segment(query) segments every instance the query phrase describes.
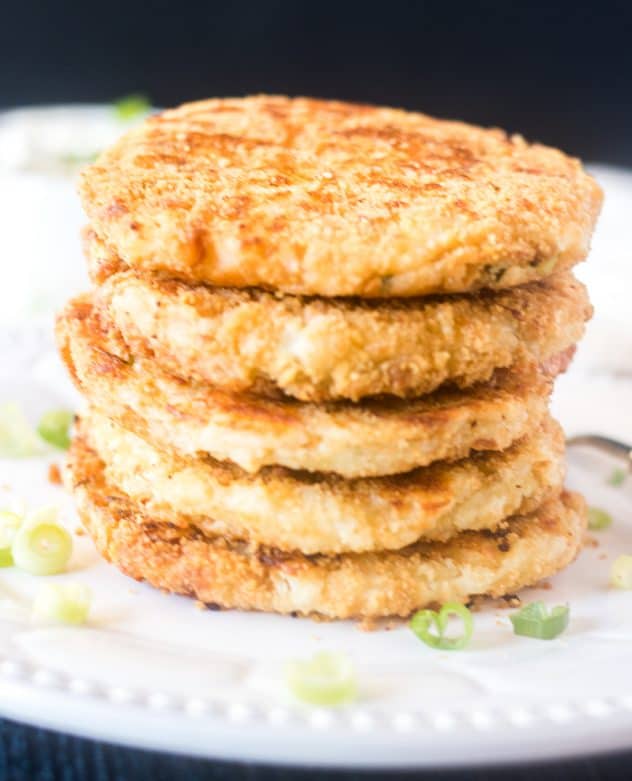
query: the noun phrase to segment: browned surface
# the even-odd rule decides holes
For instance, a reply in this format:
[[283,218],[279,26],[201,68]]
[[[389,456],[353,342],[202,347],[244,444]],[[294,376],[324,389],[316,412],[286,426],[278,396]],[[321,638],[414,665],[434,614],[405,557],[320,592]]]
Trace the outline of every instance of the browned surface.
[[466,390],[443,390],[417,400],[377,399],[357,404],[342,402],[322,404],[302,403],[286,399],[265,399],[249,394],[229,394],[200,383],[186,383],[160,371],[153,362],[132,357],[119,334],[97,315],[88,296],[71,302],[58,320],[58,337],[62,355],[79,388],[95,407],[106,411],[123,425],[159,446],[185,455],[208,454],[219,460],[232,461],[251,473],[267,465],[281,465],[293,469],[337,473],[349,477],[377,476],[403,472],[439,460],[463,458],[474,450],[501,450],[537,428],[545,415],[551,383],[535,365],[499,372],[488,382]]
[[296,294],[381,297],[464,291],[482,287],[512,287],[569,267],[585,257],[602,198],[601,190],[576,161],[549,147],[528,144],[520,137],[398,110],[298,98],[260,96],[243,99],[213,100],[190,103],[147,120],[140,128],[133,129],[84,171],[79,190],[93,228],[106,245],[104,271],[116,267],[118,255],[129,266],[218,285],[277,289]]
[[532,514],[509,519],[507,528],[499,532],[465,532],[447,543],[420,543],[397,552],[308,556],[271,549],[254,550],[250,544],[189,532],[157,520],[104,481],[102,462],[77,439],[72,447],[65,478],[75,497],[80,515],[101,553],[123,572],[163,590],[189,595],[203,602],[234,608],[305,614],[317,613],[330,618],[404,616],[429,604],[450,601],[466,602],[474,594],[501,596],[548,577],[571,562],[579,552],[586,521],[585,503],[577,494],[563,493],[560,498],[548,501]]
[[118,328],[133,353],[151,360],[182,379],[204,381],[233,392],[253,391],[270,396],[283,392],[300,400],[317,401],[385,394],[410,397],[429,393],[448,381],[463,387],[489,380],[494,370],[521,362],[546,362],[579,341],[592,312],[584,286],[567,273],[556,274],[544,281],[509,290],[429,299],[396,299],[373,301],[280,297],[264,292],[194,286],[154,276],[127,272],[112,275],[97,292],[97,305]]
[[208,459],[183,458],[163,452],[94,411],[83,416],[79,429],[81,436],[105,463],[105,479],[155,518],[185,528],[196,528],[207,534],[246,538],[257,544],[310,554],[397,549],[423,539],[445,540],[464,530],[497,528],[508,516],[533,510],[545,500],[560,493],[564,477],[564,436],[558,424],[548,418],[538,430],[501,453],[485,452],[452,464],[442,462],[394,477],[346,479],[335,476],[296,472],[280,467],[267,467],[253,476],[236,467]]

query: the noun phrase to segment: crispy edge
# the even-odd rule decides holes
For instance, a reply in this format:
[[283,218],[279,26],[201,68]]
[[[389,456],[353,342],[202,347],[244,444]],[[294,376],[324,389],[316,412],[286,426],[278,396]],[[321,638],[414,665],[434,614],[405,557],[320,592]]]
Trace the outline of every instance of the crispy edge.
[[256,96],[244,99],[201,101],[155,116],[127,134],[82,172],[79,195],[95,230],[131,266],[222,286],[262,287],[309,295],[385,297],[512,287],[568,268],[585,257],[603,198],[600,188],[577,161],[554,149],[491,130],[397,110],[281,96]]
[[161,372],[149,363],[132,357],[118,334],[99,318],[88,295],[71,301],[57,321],[57,332],[60,351],[77,385],[95,407],[108,410],[113,418],[147,440],[186,455],[205,453],[219,460],[232,461],[250,473],[275,463],[293,469],[337,473],[347,477],[365,477],[400,473],[435,461],[461,459],[474,450],[501,450],[534,429],[544,417],[552,384],[535,365],[498,374],[491,382],[465,391],[445,391],[414,401],[383,399],[357,404],[341,402],[320,405],[284,400],[264,399],[246,394],[228,394],[204,385],[188,384]]
[[489,380],[495,370],[524,362],[544,362],[575,344],[583,335],[584,325],[592,313],[585,287],[569,274],[558,274],[545,281],[514,290],[438,299],[410,299],[374,303],[273,296],[262,291],[238,291],[187,285],[170,279],[125,272],[110,276],[97,291],[96,303],[102,313],[113,322],[133,354],[156,361],[162,368],[187,381],[207,382],[230,392],[251,392],[271,397],[285,394],[301,400],[318,402],[346,398],[356,401],[367,396],[387,394],[407,398],[429,394],[447,381],[463,388]]
[[185,534],[178,528],[158,522],[104,481],[102,464],[95,454],[75,442],[65,468],[65,481],[75,498],[80,517],[102,555],[130,577],[145,581],[162,590],[191,596],[203,602],[230,608],[308,615],[316,613],[329,618],[407,616],[419,608],[448,601],[466,602],[475,595],[502,596],[548,577],[571,562],[579,552],[586,523],[586,504],[578,494],[563,493],[527,516],[515,516],[501,532],[465,532],[447,543],[420,543],[398,552],[307,556],[270,549],[253,551],[247,542],[238,543],[194,533]]
[[252,476],[240,469],[207,459],[184,459],[164,453],[94,410],[83,417],[76,431],[103,461],[107,481],[130,497],[156,519],[213,536],[248,537],[253,543],[311,554],[404,548],[422,538],[443,541],[464,530],[499,528],[508,516],[530,512],[560,491],[565,476],[563,431],[551,418],[544,420],[542,428],[500,453],[482,453],[450,465],[442,462],[395,477],[347,480],[331,475],[309,475],[271,466]]

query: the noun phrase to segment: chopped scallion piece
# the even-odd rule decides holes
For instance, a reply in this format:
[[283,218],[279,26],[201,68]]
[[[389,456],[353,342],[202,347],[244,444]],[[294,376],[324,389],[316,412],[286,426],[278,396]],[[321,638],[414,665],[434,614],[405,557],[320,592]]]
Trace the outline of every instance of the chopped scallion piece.
[[557,637],[568,627],[570,616],[570,608],[567,604],[554,607],[549,611],[543,601],[537,601],[529,604],[510,616],[515,634],[532,638],[549,640]]
[[[420,610],[412,618],[410,624],[411,629],[420,640],[432,648],[442,650],[461,650],[467,646],[473,634],[473,616],[468,608],[458,603],[446,603],[439,611],[427,610]],[[461,635],[456,637],[447,637],[446,632],[451,615],[459,618],[463,625],[463,631]]]
[[52,410],[44,414],[40,420],[37,430],[41,438],[48,443],[60,449],[64,450],[68,449],[70,442],[70,431],[74,418],[74,414],[68,410],[62,409]]
[[36,596],[33,605],[33,615],[39,619],[61,623],[77,625],[85,623],[91,604],[91,590],[82,583],[47,583],[41,587]]
[[607,482],[610,486],[617,487],[621,486],[625,481],[627,473],[626,471],[620,468],[615,468],[610,475]]
[[72,553],[73,544],[71,535],[65,528],[51,519],[52,509],[47,509],[29,518],[18,530],[13,540],[12,553],[15,565],[19,568],[34,575],[53,575],[64,571]]
[[298,699],[311,704],[325,706],[333,706],[342,704],[355,699],[357,692],[357,685],[355,672],[351,661],[346,655],[328,652],[321,652],[316,654],[309,660],[298,660],[288,663],[286,670],[286,681],[291,692]]
[[40,440],[27,419],[21,407],[14,402],[10,402],[0,405],[0,457],[7,457],[11,458],[35,456],[43,453],[44,449]]
[[115,102],[114,107],[115,114],[118,119],[122,121],[129,121],[140,117],[150,112],[151,104],[146,96],[139,94],[131,94]]
[[13,540],[24,519],[15,513],[4,510],[0,512],[0,567],[8,567],[13,566],[12,546]]
[[598,530],[603,530],[610,527],[613,521],[612,516],[602,509],[594,507],[590,507],[588,511],[588,528],[593,531]]
[[621,555],[613,562],[610,573],[610,581],[611,585],[617,588],[629,590],[632,589],[632,555]]
[[97,151],[91,153],[77,154],[68,153],[60,155],[59,162],[68,166],[77,166],[86,165],[95,162],[99,155]]

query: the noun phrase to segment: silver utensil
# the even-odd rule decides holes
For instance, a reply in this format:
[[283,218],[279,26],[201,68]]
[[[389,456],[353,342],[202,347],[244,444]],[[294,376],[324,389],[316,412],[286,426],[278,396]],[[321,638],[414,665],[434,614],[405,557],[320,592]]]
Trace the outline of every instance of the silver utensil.
[[584,446],[593,448],[626,462],[629,470],[632,471],[632,446],[611,438],[599,435],[587,434],[589,435],[580,435],[568,438],[567,443],[568,446]]

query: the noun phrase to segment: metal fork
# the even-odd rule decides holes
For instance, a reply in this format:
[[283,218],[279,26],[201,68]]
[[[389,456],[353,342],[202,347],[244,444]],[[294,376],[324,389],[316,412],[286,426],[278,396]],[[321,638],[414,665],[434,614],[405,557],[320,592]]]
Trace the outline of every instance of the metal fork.
[[588,434],[571,437],[567,439],[567,445],[572,446],[584,446],[594,448],[617,458],[623,461],[627,464],[629,470],[632,471],[632,446],[611,438],[599,435]]

